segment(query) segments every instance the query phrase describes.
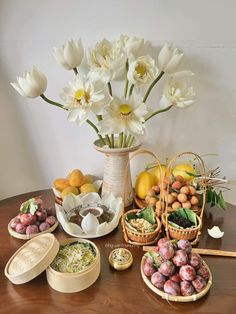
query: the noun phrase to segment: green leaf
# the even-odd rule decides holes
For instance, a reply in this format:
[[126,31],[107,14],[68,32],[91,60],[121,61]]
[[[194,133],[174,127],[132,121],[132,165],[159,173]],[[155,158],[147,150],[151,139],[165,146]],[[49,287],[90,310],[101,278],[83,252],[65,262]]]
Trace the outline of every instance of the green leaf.
[[161,255],[159,255],[161,254],[153,251],[148,251],[150,252],[145,253],[145,256],[150,257],[152,260],[153,265],[157,268],[159,268],[159,267],[163,261],[163,259]]
[[218,195],[218,203],[219,207],[225,210],[227,207],[227,205],[225,201],[221,190]]
[[144,208],[140,213],[140,216],[142,217],[139,217],[144,219],[148,221],[149,223],[154,224],[156,223],[155,214],[155,213],[152,207],[148,207]]
[[195,225],[193,226],[197,226],[197,218],[195,213],[190,209],[181,208],[177,210],[169,215],[169,219],[171,219],[171,221],[174,216],[184,217],[183,218],[187,219]]

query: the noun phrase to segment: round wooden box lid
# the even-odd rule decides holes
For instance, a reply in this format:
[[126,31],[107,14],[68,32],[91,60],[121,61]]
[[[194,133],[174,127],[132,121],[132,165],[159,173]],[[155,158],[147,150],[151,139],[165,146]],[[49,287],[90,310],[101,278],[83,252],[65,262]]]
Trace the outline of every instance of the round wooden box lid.
[[17,284],[22,284],[27,282],[38,276],[40,274],[50,265],[56,256],[59,250],[59,243],[53,234],[49,233],[45,233],[34,238],[30,240],[18,249],[9,260],[6,265],[5,270],[5,275],[12,283]]

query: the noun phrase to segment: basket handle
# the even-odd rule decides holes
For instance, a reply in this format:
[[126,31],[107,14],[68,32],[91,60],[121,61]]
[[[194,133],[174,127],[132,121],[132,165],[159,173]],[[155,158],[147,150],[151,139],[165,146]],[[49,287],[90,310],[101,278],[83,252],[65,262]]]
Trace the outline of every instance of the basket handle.
[[[128,173],[130,165],[130,161],[139,155],[143,155],[145,154],[151,156],[156,161],[158,166],[160,167],[161,172],[161,179],[164,174],[164,173],[162,174],[163,171],[162,170],[161,165],[159,160],[154,153],[146,149],[139,149],[130,156],[125,168],[124,177],[124,183],[128,180]],[[122,218],[121,220],[124,237],[126,242],[129,242],[129,239],[126,231],[125,224],[125,184],[123,184],[124,188],[122,194]],[[162,197],[159,198],[162,200]]]
[[[177,159],[184,155],[193,155],[198,160],[200,167],[200,171],[202,175],[203,179],[201,184],[201,188],[203,192],[202,205],[200,215],[201,222],[202,220],[204,211],[206,200],[206,173],[205,166],[203,160],[198,154],[191,152],[184,152],[179,154],[178,154],[171,159],[168,164],[167,168],[167,172],[168,172],[171,174],[173,170],[173,167]],[[169,238],[168,219],[167,211],[168,205],[168,204],[166,201],[165,208],[165,226],[167,238]],[[168,181],[167,186],[167,193],[169,193],[169,185],[170,183]]]

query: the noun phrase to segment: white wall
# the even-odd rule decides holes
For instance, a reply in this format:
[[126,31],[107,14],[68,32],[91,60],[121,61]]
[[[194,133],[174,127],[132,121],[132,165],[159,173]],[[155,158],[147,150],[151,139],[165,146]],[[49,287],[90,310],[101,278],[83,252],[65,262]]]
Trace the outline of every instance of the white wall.
[[[16,93],[9,84],[26,69],[35,64],[48,76],[48,85],[47,96],[59,101],[58,94],[73,74],[62,69],[56,63],[52,55],[52,47],[63,43],[68,39],[82,37],[85,46],[91,45],[104,37],[111,38],[117,37],[122,33],[144,37],[158,47],[166,41],[173,42],[185,51],[186,57],[184,67],[195,72],[194,84],[197,94],[197,103],[186,111],[174,110],[151,121],[148,125],[148,137],[145,146],[153,150],[162,158],[184,150],[192,150],[200,154],[207,153],[219,153],[219,158],[210,160],[211,165],[219,164],[224,174],[231,179],[236,179],[236,152],[235,145],[236,123],[236,43],[235,0],[230,0],[177,0],[147,0],[143,1],[127,0],[58,0],[0,0],[0,186],[0,198],[5,198],[20,193],[49,187],[54,178],[65,175],[69,170],[79,167],[86,172],[102,175],[103,156],[93,150],[92,142],[95,138],[93,131],[86,126],[79,129],[73,124],[67,123],[65,113],[59,109],[51,107],[40,99],[33,100],[25,99]],[[150,99],[150,104],[157,106],[160,93],[157,89]],[[236,204],[235,187],[225,197]]]

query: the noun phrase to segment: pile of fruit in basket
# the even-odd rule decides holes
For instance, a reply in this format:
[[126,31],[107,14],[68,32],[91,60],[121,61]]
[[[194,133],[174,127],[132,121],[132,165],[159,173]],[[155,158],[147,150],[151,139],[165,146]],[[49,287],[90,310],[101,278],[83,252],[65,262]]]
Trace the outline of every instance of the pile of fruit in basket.
[[86,194],[92,192],[98,192],[98,188],[94,183],[94,177],[91,175],[84,175],[81,170],[77,169],[75,169],[71,172],[70,172],[66,178],[58,178],[54,181],[53,185],[55,189],[56,189],[55,194],[63,199],[66,195],[71,194],[78,195],[82,193]]
[[56,216],[55,208],[46,208],[43,206],[43,202],[40,197],[32,198],[21,204],[20,209],[20,213],[14,218],[10,221],[9,225],[11,229],[20,234],[24,234],[29,235],[39,233],[47,230],[51,228],[57,221],[55,216]]
[[200,292],[206,288],[210,275],[209,269],[200,256],[196,253],[192,252],[192,247],[190,242],[186,240],[171,241],[166,238],[162,238],[158,242],[153,251],[147,252],[144,256],[145,260],[143,266],[143,272],[149,279],[156,288],[172,296],[190,296]]
[[[166,165],[156,166],[149,166],[137,176],[135,187],[136,196],[140,199],[147,205],[156,208],[156,214],[160,217],[167,204],[167,211],[170,212],[175,211],[181,208],[193,210],[196,214],[200,212],[202,203],[202,187],[201,183],[203,178],[197,171],[192,163],[183,163],[177,164],[171,174],[168,170]],[[218,194],[216,189],[221,183],[222,179],[216,178],[213,170],[208,172],[209,177],[205,180],[207,197],[206,201],[212,205],[212,206],[216,204],[222,208],[225,208],[225,204],[221,190]]]

